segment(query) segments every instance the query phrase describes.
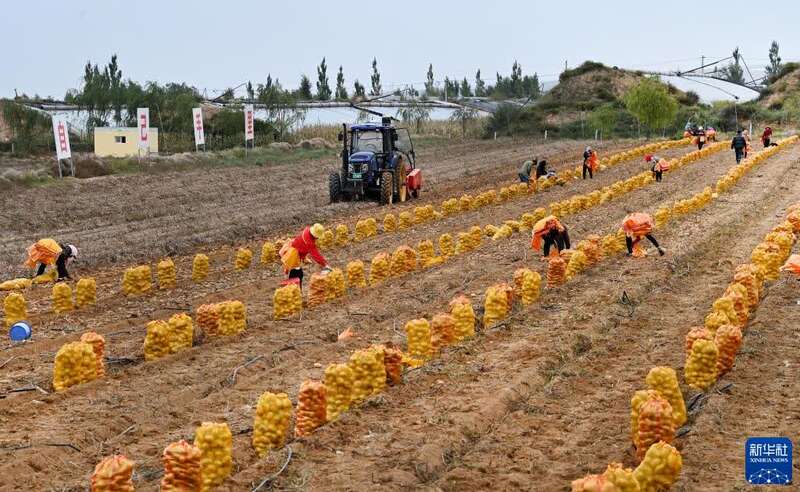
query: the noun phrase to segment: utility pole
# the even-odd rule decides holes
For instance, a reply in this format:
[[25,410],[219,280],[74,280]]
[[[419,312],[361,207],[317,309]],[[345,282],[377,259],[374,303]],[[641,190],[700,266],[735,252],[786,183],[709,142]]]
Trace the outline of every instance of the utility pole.
[[569,61],[565,60],[565,69],[563,70],[567,71],[568,69],[568,62]]

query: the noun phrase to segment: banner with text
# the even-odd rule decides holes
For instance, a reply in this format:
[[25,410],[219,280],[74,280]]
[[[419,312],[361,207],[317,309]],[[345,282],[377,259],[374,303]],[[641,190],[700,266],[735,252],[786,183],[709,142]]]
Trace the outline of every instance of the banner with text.
[[202,108],[193,108],[194,135],[196,146],[205,145],[204,132],[203,123]]
[[54,116],[52,120],[57,156],[57,160],[67,159],[71,159],[71,153],[67,122],[63,116]]
[[138,149],[149,150],[149,108],[138,108],[137,111],[138,133]]
[[253,105],[249,104],[244,106],[245,128],[245,141],[254,140],[254,110]]

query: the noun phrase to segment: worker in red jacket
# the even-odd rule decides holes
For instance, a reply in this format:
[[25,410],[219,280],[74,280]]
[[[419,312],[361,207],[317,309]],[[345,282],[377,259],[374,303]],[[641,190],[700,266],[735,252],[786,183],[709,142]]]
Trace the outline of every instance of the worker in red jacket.
[[306,228],[291,241],[284,244],[279,253],[285,272],[288,276],[284,283],[288,283],[297,282],[301,288],[302,286],[303,273],[302,264],[308,256],[315,262],[320,265],[325,273],[331,270],[326,260],[317,248],[316,241],[324,234],[324,227],[318,223]]

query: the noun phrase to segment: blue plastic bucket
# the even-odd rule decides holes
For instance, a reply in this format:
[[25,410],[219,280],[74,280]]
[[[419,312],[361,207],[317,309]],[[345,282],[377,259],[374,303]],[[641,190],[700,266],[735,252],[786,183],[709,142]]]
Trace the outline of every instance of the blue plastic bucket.
[[26,321],[20,321],[11,326],[9,332],[9,336],[12,341],[23,341],[29,339],[31,336],[31,328],[30,324]]

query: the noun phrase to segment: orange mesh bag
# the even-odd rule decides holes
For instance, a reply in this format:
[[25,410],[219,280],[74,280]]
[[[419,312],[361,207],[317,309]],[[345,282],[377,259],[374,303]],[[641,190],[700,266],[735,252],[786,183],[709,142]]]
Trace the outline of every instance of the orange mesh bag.
[[627,236],[633,238],[642,237],[652,232],[654,225],[653,219],[649,214],[638,212],[627,215],[623,221],[623,230]]
[[37,241],[27,249],[28,256],[24,264],[29,268],[35,268],[38,263],[41,263],[47,265],[53,265],[63,250],[55,240],[48,238]]
[[644,458],[645,454],[651,445],[660,441],[671,443],[674,438],[675,425],[672,407],[665,398],[657,397],[649,399],[642,404],[639,410],[638,426],[636,443],[637,457],[640,461]]
[[630,434],[631,440],[635,447],[637,444],[638,424],[639,415],[641,406],[647,401],[652,398],[664,398],[657,390],[637,390],[631,400],[630,427]]
[[402,381],[402,361],[403,355],[402,351],[396,348],[388,346],[384,348],[384,363],[386,375],[386,380],[387,384],[394,385],[400,384]]
[[718,349],[718,355],[716,367],[718,376],[725,374],[733,367],[736,355],[742,343],[742,332],[737,326],[731,325],[723,325],[717,331],[715,335],[714,341]]
[[197,324],[207,336],[217,335],[219,330],[219,304],[205,304],[200,306],[196,310],[196,314]]
[[298,396],[298,401],[296,413],[296,419],[295,434],[300,437],[309,435],[319,427],[325,424],[327,417],[326,388],[322,382],[311,380],[307,380],[302,383]]
[[201,462],[202,450],[183,440],[169,444],[164,450],[162,457],[165,471],[160,490],[164,492],[200,492],[202,488],[202,473]]
[[449,314],[440,313],[433,317],[431,323],[431,345],[433,353],[438,353],[442,348],[455,342],[455,318]]
[[94,472],[91,477],[91,492],[134,492],[134,487],[132,481],[132,477],[134,462],[122,455],[115,455],[106,458],[96,465]]
[[697,326],[691,328],[687,334],[685,338],[685,349],[687,357],[691,352],[694,342],[700,339],[710,340],[714,339],[712,333],[704,326]]
[[547,288],[553,288],[563,284],[566,280],[566,262],[560,257],[553,257],[549,259],[547,275]]

